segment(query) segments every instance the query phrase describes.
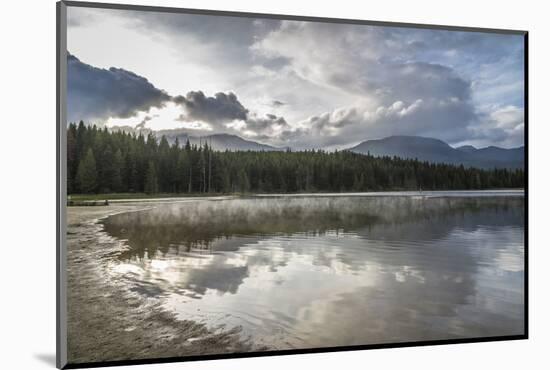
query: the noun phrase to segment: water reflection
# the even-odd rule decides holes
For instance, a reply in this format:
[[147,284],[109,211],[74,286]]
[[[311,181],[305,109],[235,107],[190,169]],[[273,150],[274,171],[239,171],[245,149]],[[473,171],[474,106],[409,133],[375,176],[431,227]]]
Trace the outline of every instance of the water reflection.
[[219,325],[238,326],[257,343],[276,348],[296,348],[497,335],[521,334],[523,329],[523,197],[447,198],[382,197],[239,198],[237,199],[164,205],[148,210],[111,216],[104,223],[105,230],[111,235],[126,241],[129,248],[122,254],[115,270],[135,292],[160,298],[183,319],[193,319],[214,327]]

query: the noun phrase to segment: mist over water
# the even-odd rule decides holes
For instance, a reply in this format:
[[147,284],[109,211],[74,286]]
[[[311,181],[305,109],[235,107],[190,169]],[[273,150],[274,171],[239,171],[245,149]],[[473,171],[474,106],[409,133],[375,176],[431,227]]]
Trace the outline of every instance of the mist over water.
[[210,327],[242,328],[242,336],[258,344],[278,349],[523,334],[524,200],[522,196],[508,197],[328,196],[318,197],[259,197],[213,200],[203,200],[161,205],[146,210],[115,215],[103,221],[104,229],[110,235],[125,242],[127,246],[112,271],[137,294],[161,299],[166,308],[177,313],[178,319],[204,322]]

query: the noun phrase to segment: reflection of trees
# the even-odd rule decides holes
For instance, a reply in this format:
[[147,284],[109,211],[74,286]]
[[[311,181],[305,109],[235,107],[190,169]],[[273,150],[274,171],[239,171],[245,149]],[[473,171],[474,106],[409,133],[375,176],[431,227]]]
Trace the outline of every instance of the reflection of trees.
[[210,253],[218,251],[237,251],[241,244],[229,242],[240,236],[259,238],[267,235],[289,235],[300,233],[306,236],[324,235],[328,232],[354,232],[366,238],[384,239],[388,238],[427,241],[443,238],[455,228],[472,229],[484,225],[502,226],[515,225],[523,220],[523,198],[439,198],[417,199],[408,197],[352,198],[256,198],[216,201],[204,201],[159,206],[155,209],[114,215],[104,221],[105,232],[120,239],[127,239],[130,249],[121,255],[121,259],[153,257],[158,253],[165,255],[169,253]]
[[[199,300],[210,290],[222,294],[236,294],[248,278],[254,279],[257,271],[278,272],[282,282],[293,280],[291,289],[283,302],[268,301],[268,305],[283,305],[291,318],[295,318],[303,307],[312,318],[318,311],[327,314],[322,321],[302,322],[297,330],[318,333],[319,342],[312,345],[365,343],[365,338],[375,338],[377,342],[390,337],[394,340],[460,337],[471,333],[492,335],[501,331],[489,320],[510,320],[509,324],[499,324],[507,334],[518,327],[517,314],[522,308],[513,289],[521,286],[522,274],[506,274],[490,284],[497,294],[483,294],[478,284],[481,265],[495,265],[502,248],[517,248],[518,230],[523,224],[523,198],[447,198],[415,199],[403,198],[343,198],[241,199],[226,201],[202,201],[161,206],[145,211],[115,215],[103,221],[105,229],[110,235],[127,240],[130,248],[119,257],[123,260],[140,265],[144,270],[143,275],[129,275],[133,290],[141,294],[157,296],[169,291]],[[302,261],[322,267],[316,277],[330,271],[325,280],[307,280],[310,275],[295,271],[290,277],[282,266],[294,267]],[[467,311],[456,311],[457,307],[487,312],[487,322],[477,327],[471,322]],[[148,260],[165,254],[173,262],[168,270],[151,270]],[[361,282],[347,286],[334,286],[340,277],[347,282],[354,275],[359,277],[366,276],[364,287]],[[503,305],[512,313],[506,317],[498,310],[493,316],[489,309],[474,307],[477,303],[499,308]],[[483,241],[489,248],[471,243],[476,231],[482,231]],[[317,299],[324,286],[330,294],[320,300],[322,307],[308,306]],[[450,317],[461,319],[452,329],[448,327]],[[343,239],[335,237],[339,232],[350,233],[351,237]],[[369,276],[376,278],[376,285],[368,286]],[[325,236],[309,242],[305,238]],[[510,236],[503,235],[503,230],[511,230]],[[322,322],[319,327],[311,327],[316,322]],[[344,323],[331,325],[339,320]]]
[[449,202],[442,199],[434,199],[436,205],[430,205],[415,209],[407,208],[411,205],[406,205],[404,215],[396,219],[374,225],[369,225],[356,231],[358,235],[375,239],[389,239],[400,240],[405,239],[420,242],[438,240],[446,237],[455,229],[467,231],[473,231],[481,227],[510,226],[516,226],[524,221],[523,198],[504,200],[500,199],[482,200],[463,199]]

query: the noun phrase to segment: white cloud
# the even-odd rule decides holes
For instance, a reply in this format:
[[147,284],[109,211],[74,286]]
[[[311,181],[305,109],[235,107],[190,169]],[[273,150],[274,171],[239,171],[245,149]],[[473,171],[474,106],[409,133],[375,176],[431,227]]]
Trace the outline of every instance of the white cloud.
[[524,110],[515,106],[508,106],[497,109],[490,114],[491,119],[496,123],[496,127],[509,130],[510,129],[514,129],[524,123]]
[[[148,127],[170,128],[201,123],[201,127],[253,137],[278,145],[296,145],[300,147],[345,146],[367,139],[399,134],[432,136],[454,144],[458,143],[517,146],[523,141],[523,46],[521,37],[489,34],[305,22],[123,11],[69,8],[69,51],[98,68],[122,67],[148,79],[153,85],[173,96],[199,90],[210,96],[222,91],[233,91],[249,114],[249,121],[238,119],[215,125],[206,118],[180,121],[172,104],[149,112]],[[285,124],[276,124],[269,114],[284,117]],[[136,118],[136,125],[147,115],[141,112]],[[109,123],[119,122],[121,118],[111,117]],[[285,102],[274,106],[273,101]]]

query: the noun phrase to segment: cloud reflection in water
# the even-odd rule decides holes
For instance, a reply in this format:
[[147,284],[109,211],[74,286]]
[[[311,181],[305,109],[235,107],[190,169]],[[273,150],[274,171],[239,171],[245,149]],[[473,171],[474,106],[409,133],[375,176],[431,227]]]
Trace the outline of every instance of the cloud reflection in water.
[[500,335],[521,334],[523,329],[523,197],[477,198],[434,198],[416,199],[408,197],[350,198],[258,198],[206,201],[160,206],[155,209],[112,216],[104,222],[106,233],[126,241],[130,248],[120,255],[120,262],[119,273],[127,279],[130,288],[139,293],[158,297],[181,318],[202,321],[213,327],[220,325],[238,326],[257,343],[280,349]]

